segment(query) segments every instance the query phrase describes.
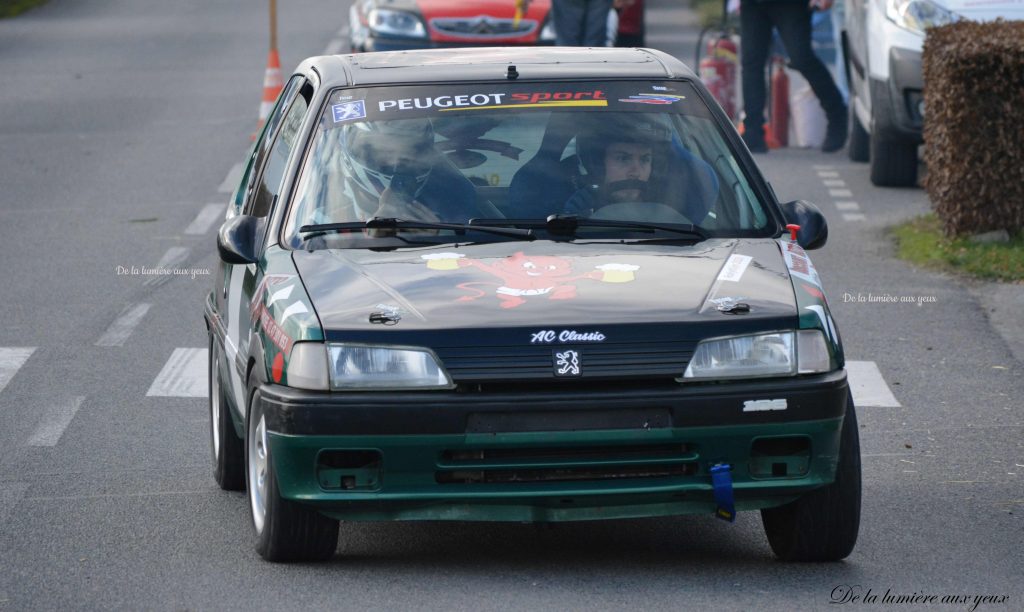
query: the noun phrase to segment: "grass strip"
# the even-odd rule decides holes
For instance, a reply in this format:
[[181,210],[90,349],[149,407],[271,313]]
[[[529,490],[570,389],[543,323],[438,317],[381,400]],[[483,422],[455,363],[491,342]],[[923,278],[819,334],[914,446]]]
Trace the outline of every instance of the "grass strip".
[[47,0],[0,0],[0,18],[8,18],[16,16],[30,9],[45,3]]
[[974,242],[968,238],[949,238],[944,235],[941,223],[933,213],[916,218],[892,228],[892,233],[897,243],[897,254],[900,258],[923,267],[957,273],[980,279],[1010,282],[1024,282],[1024,234],[1011,237],[1010,241],[986,243]]

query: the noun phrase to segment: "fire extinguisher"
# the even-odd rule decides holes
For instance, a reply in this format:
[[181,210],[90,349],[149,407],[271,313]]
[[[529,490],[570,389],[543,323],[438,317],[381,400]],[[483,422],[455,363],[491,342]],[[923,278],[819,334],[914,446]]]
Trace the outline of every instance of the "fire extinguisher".
[[735,121],[737,117],[737,89],[736,85],[737,69],[737,45],[728,35],[724,34],[717,38],[708,41],[705,57],[699,62],[698,72],[701,79],[709,91],[721,106],[730,120]]
[[770,128],[768,136],[769,146],[775,148],[788,146],[789,118],[789,80],[785,67],[785,60],[780,56],[774,56],[772,64],[770,107]]

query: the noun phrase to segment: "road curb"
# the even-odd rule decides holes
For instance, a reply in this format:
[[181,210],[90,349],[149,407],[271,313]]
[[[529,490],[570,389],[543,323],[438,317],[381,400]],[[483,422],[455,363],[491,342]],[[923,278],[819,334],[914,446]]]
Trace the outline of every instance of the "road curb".
[[1024,284],[1014,284],[974,281],[967,285],[968,289],[984,309],[985,315],[994,330],[1003,338],[1014,357],[1019,363],[1024,364],[1024,308]]

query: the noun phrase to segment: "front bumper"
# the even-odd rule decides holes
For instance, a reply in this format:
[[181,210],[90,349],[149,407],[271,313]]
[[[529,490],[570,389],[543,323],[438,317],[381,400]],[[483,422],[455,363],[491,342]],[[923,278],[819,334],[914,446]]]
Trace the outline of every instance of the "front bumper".
[[[282,497],[313,506],[325,514],[345,520],[448,520],[559,521],[701,513],[715,511],[709,469],[719,463],[731,464],[737,510],[773,507],[833,481],[848,389],[844,370],[824,375],[779,380],[612,391],[489,393],[314,393],[265,384],[259,391],[270,434],[270,447]],[[743,412],[745,401],[786,399],[785,410]]]
[[918,143],[923,142],[923,87],[922,54],[917,51],[894,47],[889,50],[889,78],[885,80],[872,79],[870,85],[875,133],[887,139],[910,141]]

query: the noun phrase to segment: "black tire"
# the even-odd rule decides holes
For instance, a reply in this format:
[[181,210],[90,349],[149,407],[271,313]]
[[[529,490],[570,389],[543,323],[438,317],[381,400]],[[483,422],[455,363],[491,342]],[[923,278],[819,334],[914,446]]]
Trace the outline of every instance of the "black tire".
[[[245,459],[246,463],[246,480],[250,510],[256,534],[256,550],[266,560],[275,562],[324,561],[332,557],[337,547],[339,527],[338,521],[328,518],[301,504],[282,498],[279,492],[274,465],[265,436],[260,433],[260,424],[263,423],[262,434],[267,430],[258,391],[251,389],[246,429]],[[257,517],[258,497],[263,501],[264,515],[261,522]],[[262,459],[252,454],[262,452]],[[261,462],[264,467],[262,473],[258,468]],[[263,486],[258,485],[261,474]]]
[[847,148],[848,156],[851,161],[860,162],[868,162],[870,158],[870,135],[866,129],[862,126],[854,111],[854,103],[852,94],[849,106],[849,138]]
[[847,557],[855,546],[859,530],[861,499],[861,469],[858,428],[852,396],[848,396],[847,409],[841,432],[839,457],[835,481],[830,485],[817,489],[786,505],[761,511],[763,525],[773,552],[783,561],[838,561]]
[[916,143],[883,138],[876,134],[872,134],[870,138],[870,177],[873,184],[877,186],[898,187],[914,187],[917,183],[917,176],[918,160]]
[[209,348],[208,395],[210,422],[210,441],[214,480],[223,490],[234,491],[243,490],[245,485],[244,464],[244,444],[242,439],[237,436],[226,400],[220,372],[224,353],[211,334]]

